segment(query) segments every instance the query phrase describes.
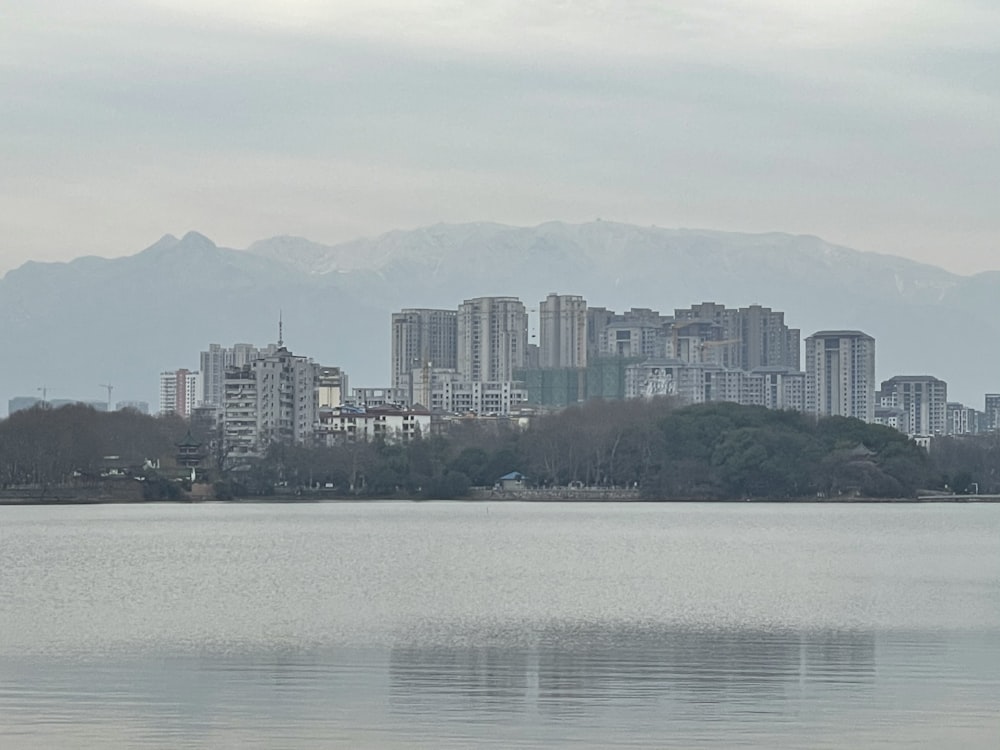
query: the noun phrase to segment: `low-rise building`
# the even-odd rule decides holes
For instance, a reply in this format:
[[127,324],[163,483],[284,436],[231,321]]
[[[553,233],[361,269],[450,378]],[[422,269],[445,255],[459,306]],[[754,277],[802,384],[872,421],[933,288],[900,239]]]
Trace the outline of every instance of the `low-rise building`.
[[430,370],[414,371],[414,394],[421,399],[417,403],[436,413],[472,413],[480,415],[510,415],[519,405],[528,402],[528,391],[523,381],[472,381],[465,379],[456,370],[435,368]]
[[316,440],[325,445],[334,445],[346,442],[363,442],[380,439],[390,443],[409,441],[430,433],[431,413],[425,409],[383,406],[370,408],[347,406],[320,409],[315,430]]
[[406,389],[390,387],[359,387],[353,389],[351,397],[347,400],[346,405],[365,408],[388,406],[398,407],[411,405]]
[[890,405],[878,405],[875,407],[873,423],[889,427],[909,436],[910,432],[909,414],[908,411],[896,406]]

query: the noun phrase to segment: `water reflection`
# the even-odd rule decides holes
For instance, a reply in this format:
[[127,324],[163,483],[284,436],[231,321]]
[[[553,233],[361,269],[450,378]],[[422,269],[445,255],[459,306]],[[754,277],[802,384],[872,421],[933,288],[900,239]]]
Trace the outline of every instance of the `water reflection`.
[[850,686],[854,692],[874,682],[876,655],[875,633],[868,631],[789,632],[762,630],[706,630],[663,627],[567,625],[542,628],[533,644],[524,644],[512,634],[506,647],[495,634],[488,645],[474,645],[473,638],[457,635],[457,645],[399,645],[390,650],[390,680],[393,702],[400,710],[413,711],[450,704],[481,710],[524,711],[531,706],[541,712],[558,713],[607,703],[638,704],[669,700],[709,703],[741,703],[749,700],[768,711],[781,711],[784,697],[819,687]]
[[422,627],[391,647],[275,648],[166,655],[130,654],[74,662],[56,657],[0,657],[0,747],[165,748],[252,745],[264,747],[479,747],[542,746],[607,747],[626,734],[636,746],[659,746],[672,732],[685,738],[685,747],[864,746],[871,736],[892,737],[885,747],[907,747],[930,731],[968,739],[968,747],[992,747],[999,725],[995,714],[997,633],[978,633],[692,629],[631,625],[530,624],[519,627]]

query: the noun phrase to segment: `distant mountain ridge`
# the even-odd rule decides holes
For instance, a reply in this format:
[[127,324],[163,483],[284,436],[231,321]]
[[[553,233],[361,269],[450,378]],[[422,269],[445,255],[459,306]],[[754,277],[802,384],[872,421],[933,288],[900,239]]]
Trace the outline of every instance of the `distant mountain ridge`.
[[905,259],[832,245],[816,237],[777,233],[757,234],[637,226],[601,221],[582,224],[550,222],[534,227],[514,227],[491,223],[441,224],[328,246],[298,237],[283,236],[257,241],[244,250],[220,247],[202,234],[167,235],[137,254],[111,260],[88,256],[66,263],[27,263],[0,278],[0,346],[16,354],[0,376],[0,395],[32,395],[44,384],[54,397],[100,398],[98,383],[115,383],[114,400],[148,400],[154,410],[159,371],[198,366],[198,353],[210,343],[275,341],[279,308],[285,320],[285,340],[293,351],[346,368],[354,385],[388,383],[390,312],[406,307],[456,307],[465,298],[483,295],[517,295],[532,309],[549,292],[582,294],[591,306],[655,308],[665,313],[709,299],[732,307],[758,303],[786,312],[787,323],[807,335],[822,328],[861,328],[877,338],[879,380],[901,373],[930,373],[948,380],[950,397],[981,408],[983,392],[1000,390],[1000,352],[988,344],[1000,333],[1000,271],[966,277]]

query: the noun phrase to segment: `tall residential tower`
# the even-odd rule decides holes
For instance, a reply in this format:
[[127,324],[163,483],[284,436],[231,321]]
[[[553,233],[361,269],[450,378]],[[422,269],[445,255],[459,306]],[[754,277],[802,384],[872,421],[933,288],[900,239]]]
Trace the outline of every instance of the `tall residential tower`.
[[463,380],[475,382],[496,382],[513,380],[514,370],[525,367],[528,344],[528,320],[526,308],[519,299],[512,297],[480,297],[464,301],[458,309],[457,318],[457,369]]
[[943,435],[947,433],[947,383],[935,377],[925,376],[896,376],[882,383],[878,395],[878,406],[902,409],[907,415],[907,432],[914,436],[928,436]]
[[806,387],[805,402],[806,412],[818,416],[837,416],[854,417],[870,423],[874,420],[875,404],[875,339],[861,331],[853,330],[819,331],[806,339]]
[[585,300],[581,296],[573,295],[558,295],[552,292],[540,305],[539,311],[540,331],[539,354],[539,366],[545,369],[586,367],[588,346],[587,307]]
[[261,454],[270,443],[300,444],[311,437],[318,417],[318,385],[321,367],[305,357],[294,355],[282,346],[272,353],[260,356],[246,365],[227,367],[224,386],[223,439],[227,453],[233,456]]
[[160,387],[159,398],[161,414],[175,414],[185,417],[190,417],[192,409],[197,405],[201,392],[201,378],[199,372],[192,372],[186,369],[181,369],[174,371],[162,372],[160,376]]
[[[392,388],[406,392],[411,390],[412,374],[415,369],[433,368],[455,369],[457,365],[457,314],[456,310],[436,309],[404,309],[392,315],[391,350]],[[409,393],[409,403],[413,403],[413,394]]]

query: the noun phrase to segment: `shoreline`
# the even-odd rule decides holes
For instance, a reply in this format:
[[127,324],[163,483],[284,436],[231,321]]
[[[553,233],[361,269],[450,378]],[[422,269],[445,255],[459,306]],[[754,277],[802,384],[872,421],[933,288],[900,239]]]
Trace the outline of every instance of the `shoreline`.
[[874,498],[870,497],[834,498],[796,498],[792,499],[768,498],[725,499],[679,498],[664,499],[633,497],[568,497],[559,493],[527,497],[500,493],[487,497],[470,497],[447,499],[433,499],[390,497],[375,498],[343,497],[264,496],[239,498],[231,500],[217,500],[209,498],[189,498],[174,500],[134,500],[110,497],[106,498],[0,498],[0,507],[77,506],[104,505],[144,505],[151,504],[196,505],[208,502],[219,504],[308,504],[405,502],[410,503],[447,502],[474,504],[503,503],[614,504],[618,505],[690,503],[705,504],[778,504],[787,505],[810,504],[820,505],[877,504],[987,504],[1000,503],[1000,495],[957,495],[921,496],[914,498]]

